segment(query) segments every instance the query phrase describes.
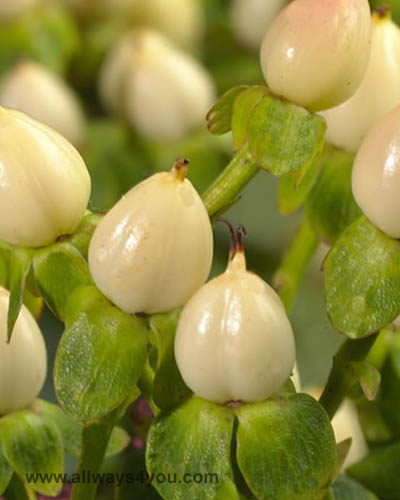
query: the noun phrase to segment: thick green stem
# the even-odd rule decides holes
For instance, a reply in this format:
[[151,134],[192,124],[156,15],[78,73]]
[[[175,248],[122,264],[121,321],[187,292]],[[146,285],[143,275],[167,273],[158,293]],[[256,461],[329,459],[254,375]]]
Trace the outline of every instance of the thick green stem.
[[291,244],[284,256],[283,260],[274,277],[274,285],[288,313],[290,312],[296,297],[303,278],[309,263],[314,255],[319,243],[307,220],[304,220],[302,224],[291,243]]
[[354,374],[349,368],[349,364],[354,361],[358,362],[364,360],[377,339],[378,334],[375,334],[358,340],[348,339],[344,342],[334,358],[332,367],[327,384],[320,399],[320,403],[323,405],[331,420],[340,406],[343,400],[349,392],[356,381]]
[[260,169],[255,163],[249,150],[246,144],[234,157],[229,164],[211,186],[207,189],[203,195],[203,201],[211,218],[216,216],[227,210],[237,199],[242,190],[259,171]]
[[36,494],[29,488],[25,485],[22,479],[14,473],[9,485],[8,486],[6,492],[4,496],[6,500],[36,500]]

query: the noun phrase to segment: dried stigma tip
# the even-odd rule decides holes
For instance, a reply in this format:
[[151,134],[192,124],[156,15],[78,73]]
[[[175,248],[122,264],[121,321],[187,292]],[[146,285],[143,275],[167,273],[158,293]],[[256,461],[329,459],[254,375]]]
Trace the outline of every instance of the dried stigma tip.
[[237,234],[236,234],[232,225],[228,220],[222,217],[215,220],[217,221],[214,222],[221,222],[225,224],[228,228],[230,232],[230,243],[229,260],[232,260],[237,250]]
[[237,248],[237,252],[242,252],[244,251],[243,242],[243,237],[246,237],[247,235],[248,234],[246,229],[245,226],[241,225],[237,228],[236,232]]
[[190,164],[190,160],[186,158],[178,157],[175,162],[172,171],[176,179],[182,182],[185,180],[189,164]]
[[373,11],[373,16],[379,19],[386,19],[391,18],[391,9],[389,5],[385,4],[375,8]]

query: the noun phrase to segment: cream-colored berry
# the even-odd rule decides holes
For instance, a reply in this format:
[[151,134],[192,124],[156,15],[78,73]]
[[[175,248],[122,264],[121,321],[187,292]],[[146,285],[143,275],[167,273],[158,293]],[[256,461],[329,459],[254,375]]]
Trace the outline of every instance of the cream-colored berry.
[[125,116],[140,133],[150,138],[158,140],[172,140],[181,138],[204,125],[206,113],[214,101],[215,93],[213,82],[205,69],[192,57],[171,45],[167,39],[153,31],[134,31],[125,36],[108,55],[102,69],[100,77],[100,93],[105,106],[111,110]]
[[366,75],[361,85],[354,95],[347,101],[339,106],[321,113],[328,125],[326,137],[327,141],[339,148],[354,152],[358,150],[363,140],[369,132],[384,115],[400,103],[400,28],[391,20],[389,11],[382,8],[373,13],[373,29],[371,55]]
[[72,145],[54,130],[18,111],[0,108],[0,214],[0,239],[11,244],[36,247],[52,244],[59,236],[71,233],[78,225],[86,209],[89,198],[91,182],[87,169],[80,155]]
[[291,375],[295,361],[295,343],[291,326],[282,303],[273,289],[257,275],[246,270],[246,265],[243,251],[237,251],[230,262],[226,271],[206,284],[191,298],[182,311],[176,332],[175,347],[176,362],[186,384],[196,395],[221,404],[233,401],[251,402],[264,400],[280,388]]
[[16,66],[4,79],[0,87],[0,105],[23,112],[54,129],[72,143],[77,146],[84,142],[85,122],[81,106],[72,90],[65,84],[63,80],[43,66],[35,62],[23,61]]
[[359,150],[353,167],[352,182],[353,193],[356,201],[369,220],[382,231],[393,238],[400,238],[400,139],[400,105],[384,117],[370,132],[364,140]]
[[261,64],[265,79],[272,92],[313,111],[324,110],[340,104],[348,99],[357,90],[363,79],[366,71],[370,53],[371,23],[370,7],[367,0],[294,0],[280,13],[265,35],[261,49]]
[[210,221],[202,200],[190,182],[184,178],[185,165],[179,160],[172,171],[155,174],[129,191],[110,211],[99,224],[93,236],[89,250],[89,266],[94,280],[99,289],[122,310],[131,313],[155,313],[166,312],[184,305],[187,301],[206,280],[211,268],[213,252],[213,237]]
[[47,369],[47,355],[45,343],[40,330],[35,320],[27,308],[23,305],[16,321],[10,343],[6,344],[7,336],[7,317],[9,302],[9,292],[0,286],[0,415],[20,410],[30,404],[39,393],[45,381]]

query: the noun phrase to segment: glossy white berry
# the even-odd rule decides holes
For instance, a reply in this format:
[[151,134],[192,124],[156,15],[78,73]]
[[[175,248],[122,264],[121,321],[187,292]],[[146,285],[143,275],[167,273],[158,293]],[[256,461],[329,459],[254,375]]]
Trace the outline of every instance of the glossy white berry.
[[11,21],[17,18],[22,15],[32,7],[37,4],[39,0],[4,0],[0,2],[0,22],[4,22]]
[[400,238],[400,139],[400,105],[384,117],[372,130],[363,141],[358,153],[353,167],[352,182],[353,193],[356,201],[369,220],[382,231],[394,238]]
[[270,26],[279,12],[288,4],[289,0],[233,0],[231,11],[234,32],[238,41],[250,49],[255,50],[259,50],[261,44],[264,36],[267,30]]
[[361,85],[354,95],[347,101],[339,106],[321,113],[328,125],[326,137],[327,141],[339,148],[354,152],[358,150],[363,140],[368,133],[384,115],[400,103],[400,30],[396,24],[391,21],[389,11],[382,8],[373,13],[373,31],[371,51],[371,55],[366,75]]
[[20,112],[6,109],[0,108],[0,214],[0,240],[17,245],[37,247],[53,243],[59,236],[71,233],[78,225],[86,209],[90,193],[90,177],[83,161],[79,154],[71,144],[55,131]]
[[22,409],[31,403],[39,393],[46,378],[47,366],[47,356],[45,343],[40,330],[35,320],[27,308],[23,305],[16,321],[10,343],[6,344],[7,334],[7,317],[9,301],[9,292],[0,286],[0,416],[5,414]]
[[89,250],[89,266],[94,280],[99,289],[122,310],[131,313],[153,313],[166,312],[183,305],[207,279],[212,264],[213,248],[213,237],[210,221],[203,202],[188,179],[184,179],[185,165],[179,160],[170,172],[158,173],[133,188],[115,205],[99,224],[92,238]]
[[23,61],[16,66],[4,79],[0,87],[0,105],[9,108],[21,111],[52,128],[58,132],[74,145],[81,145],[84,139],[84,129],[85,125],[83,113],[77,98],[63,80],[43,66],[35,62]]
[[254,402],[263,400],[279,389],[292,373],[295,361],[295,344],[292,329],[284,308],[278,296],[270,286],[255,274],[247,271],[243,252],[238,250],[230,262],[226,271],[206,284],[191,298],[182,311],[176,332],[175,347],[176,362],[186,384],[196,395],[217,403],[226,403],[230,401]]
[[184,49],[195,47],[200,43],[203,37],[205,29],[205,16],[203,4],[203,0],[131,0],[133,7],[133,20],[136,25],[152,28],[162,33],[175,43]]
[[215,93],[213,82],[207,72],[195,59],[170,45],[167,39],[153,31],[136,31],[128,34],[119,42],[106,59],[100,75],[100,91],[103,102],[110,110],[123,114],[141,134],[156,140],[171,140],[181,138],[190,132],[204,125],[206,114],[213,102]]
[[261,64],[265,79],[272,92],[313,111],[327,109],[346,101],[356,90],[363,80],[366,71],[370,53],[371,17],[368,0],[293,0],[278,16],[266,34],[261,47]]

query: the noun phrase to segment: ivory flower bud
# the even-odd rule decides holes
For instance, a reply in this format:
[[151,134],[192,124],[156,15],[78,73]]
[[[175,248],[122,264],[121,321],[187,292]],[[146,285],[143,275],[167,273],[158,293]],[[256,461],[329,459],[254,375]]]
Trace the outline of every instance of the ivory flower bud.
[[191,298],[182,311],[177,329],[175,343],[175,354],[177,365],[186,384],[197,395],[208,400],[222,404],[232,401],[254,402],[263,400],[279,389],[292,373],[295,361],[295,344],[292,329],[284,308],[278,296],[270,286],[255,274],[247,271],[243,251],[237,251],[226,271],[206,284]]
[[314,111],[324,110],[340,104],[348,99],[356,90],[363,80],[366,71],[370,52],[371,18],[368,0],[293,0],[278,16],[265,35],[261,49],[261,64],[265,79],[272,92]]
[[204,68],[192,57],[171,46],[165,38],[155,32],[147,31],[130,32],[116,46],[105,60],[100,77],[100,93],[105,106],[112,110],[124,115],[141,134],[156,140],[172,140],[181,138],[204,123],[206,112],[213,103],[215,92],[213,82]]
[[197,46],[203,37],[205,29],[205,15],[201,0],[134,0],[133,5],[133,19],[136,24],[152,28],[162,33],[175,43],[184,49]]
[[366,75],[361,85],[354,95],[347,101],[339,106],[321,113],[328,125],[326,137],[327,141],[339,148],[351,151],[357,152],[363,140],[368,133],[384,115],[400,103],[400,30],[396,24],[391,21],[389,11],[382,8],[373,13],[373,30],[370,60]]
[[400,139],[400,105],[384,117],[370,132],[362,143],[355,160],[352,176],[352,187],[355,200],[369,220],[382,231],[393,238],[400,238]]
[[40,330],[35,320],[27,308],[23,305],[15,324],[11,341],[7,345],[7,317],[9,301],[9,292],[0,286],[0,415],[20,410],[30,404],[39,393],[45,381],[47,369],[47,356],[45,343]]
[[0,2],[0,22],[5,21],[10,21],[15,19],[22,15],[32,7],[39,2],[38,0],[4,0]]
[[84,141],[84,118],[82,110],[76,96],[63,80],[43,66],[33,62],[25,61],[16,65],[14,69],[5,77],[0,88],[0,104],[5,107],[21,111],[42,122],[57,131],[73,144],[78,145]]
[[208,215],[201,199],[188,179],[184,178],[185,165],[179,160],[171,171],[156,174],[136,186],[123,197],[102,220],[94,233],[89,249],[89,265],[94,281],[103,294],[121,309],[129,313],[155,313],[166,312],[183,305],[206,280],[212,264],[213,246],[213,235]]
[[289,0],[233,0],[231,11],[234,32],[238,41],[247,47],[252,50],[259,50],[261,44],[264,36],[267,30],[270,26],[279,12],[288,4]]
[[20,112],[0,108],[0,214],[0,240],[17,245],[37,247],[53,243],[59,236],[71,233],[78,225],[86,209],[90,193],[90,178],[83,160],[71,144],[55,131]]

